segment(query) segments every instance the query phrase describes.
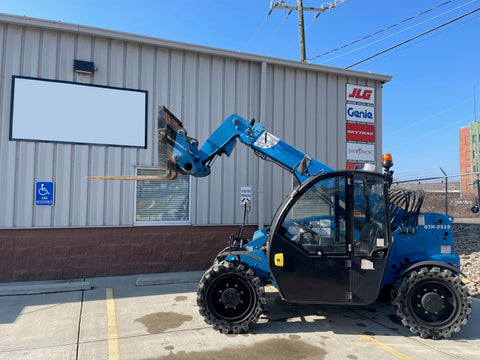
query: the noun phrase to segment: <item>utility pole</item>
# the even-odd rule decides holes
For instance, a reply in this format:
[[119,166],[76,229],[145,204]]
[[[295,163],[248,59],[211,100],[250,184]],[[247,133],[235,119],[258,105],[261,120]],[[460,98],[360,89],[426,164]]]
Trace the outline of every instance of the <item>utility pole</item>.
[[305,38],[304,22],[303,9],[303,0],[297,0],[298,17],[299,29],[299,34],[300,54],[301,62],[304,62],[306,59]]
[[300,61],[305,63],[306,59],[305,32],[304,25],[304,11],[314,11],[318,13],[314,16],[314,20],[322,13],[328,10],[334,10],[339,3],[343,3],[347,0],[337,0],[327,3],[322,4],[321,7],[303,7],[303,0],[297,0],[297,6],[288,6],[284,5],[286,0],[281,0],[274,4],[274,0],[271,0],[270,9],[270,13],[273,9],[294,10],[298,11],[299,34],[300,54]]

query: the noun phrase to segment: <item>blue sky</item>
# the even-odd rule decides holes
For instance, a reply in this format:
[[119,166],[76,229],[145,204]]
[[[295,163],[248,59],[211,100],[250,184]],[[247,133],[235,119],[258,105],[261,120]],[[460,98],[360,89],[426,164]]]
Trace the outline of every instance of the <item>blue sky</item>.
[[[394,169],[399,180],[430,176],[441,176],[440,166],[449,174],[459,174],[458,127],[469,125],[474,119],[474,86],[477,94],[477,120],[480,120],[480,10],[473,14],[354,67],[352,69],[390,75],[393,80],[383,87],[383,151],[392,153],[395,165]],[[4,0],[0,2],[0,12],[85,25],[196,44],[299,61],[298,28],[298,17],[295,11],[288,16],[284,10],[274,10],[267,19],[270,0],[205,0],[201,1],[183,0]],[[480,7],[480,0],[347,0],[334,10],[324,12],[312,23],[314,13],[305,11],[306,43],[307,59],[347,44],[438,6],[438,8],[346,48],[312,60],[312,63],[344,68],[379,52]],[[318,0],[304,0],[304,6],[318,7],[326,1]],[[296,0],[288,0],[287,5],[296,5]]]

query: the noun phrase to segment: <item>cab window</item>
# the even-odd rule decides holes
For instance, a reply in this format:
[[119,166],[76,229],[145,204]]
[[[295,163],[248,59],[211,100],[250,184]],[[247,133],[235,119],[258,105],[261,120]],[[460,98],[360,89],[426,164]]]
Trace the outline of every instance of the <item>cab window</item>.
[[384,183],[381,177],[368,174],[363,174],[359,173],[354,175],[353,188],[354,248],[354,254],[358,256],[369,256],[376,250],[380,248],[384,248],[388,246],[387,241],[388,241],[386,221],[386,211],[384,193]]
[[347,250],[346,237],[346,218],[347,214],[346,209],[345,192],[345,177],[341,177],[329,178],[323,179],[315,183],[302,194],[293,205],[289,211],[282,224],[284,235],[297,245],[309,253],[318,255],[329,254],[346,254]]

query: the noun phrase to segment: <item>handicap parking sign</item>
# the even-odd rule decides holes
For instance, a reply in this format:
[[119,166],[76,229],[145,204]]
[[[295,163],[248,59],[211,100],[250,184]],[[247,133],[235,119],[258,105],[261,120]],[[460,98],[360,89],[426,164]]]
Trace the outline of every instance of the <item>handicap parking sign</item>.
[[35,205],[40,206],[54,206],[54,182],[38,181],[35,184]]

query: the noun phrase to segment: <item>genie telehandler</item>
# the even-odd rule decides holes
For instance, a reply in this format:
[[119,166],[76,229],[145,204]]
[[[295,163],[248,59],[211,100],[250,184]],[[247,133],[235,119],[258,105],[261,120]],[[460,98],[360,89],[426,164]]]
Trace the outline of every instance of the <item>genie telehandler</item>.
[[393,177],[391,155],[382,156],[383,174],[362,169],[336,171],[266,131],[264,124],[248,121],[235,114],[227,118],[200,148],[196,139],[189,137],[181,122],[163,106],[159,115],[159,148],[167,157],[171,174],[180,173],[198,177],[210,175],[212,161],[218,156],[231,154],[237,141],[247,145],[262,159],[272,161],[292,173],[299,183],[285,198],[274,215],[270,227],[256,231],[251,239],[231,236],[228,248],[220,252],[200,281],[197,293],[197,303],[204,320],[222,333],[239,333],[247,330],[260,318],[266,302],[264,284],[273,284],[283,298],[290,303],[351,305],[365,305],[373,303],[381,292],[388,290],[395,313],[403,324],[413,333],[425,338],[442,339],[458,332],[467,323],[471,308],[471,299],[466,286],[461,282],[459,257],[452,253],[453,241],[451,226],[453,218],[442,214],[420,212],[424,194],[420,192],[390,189]]

